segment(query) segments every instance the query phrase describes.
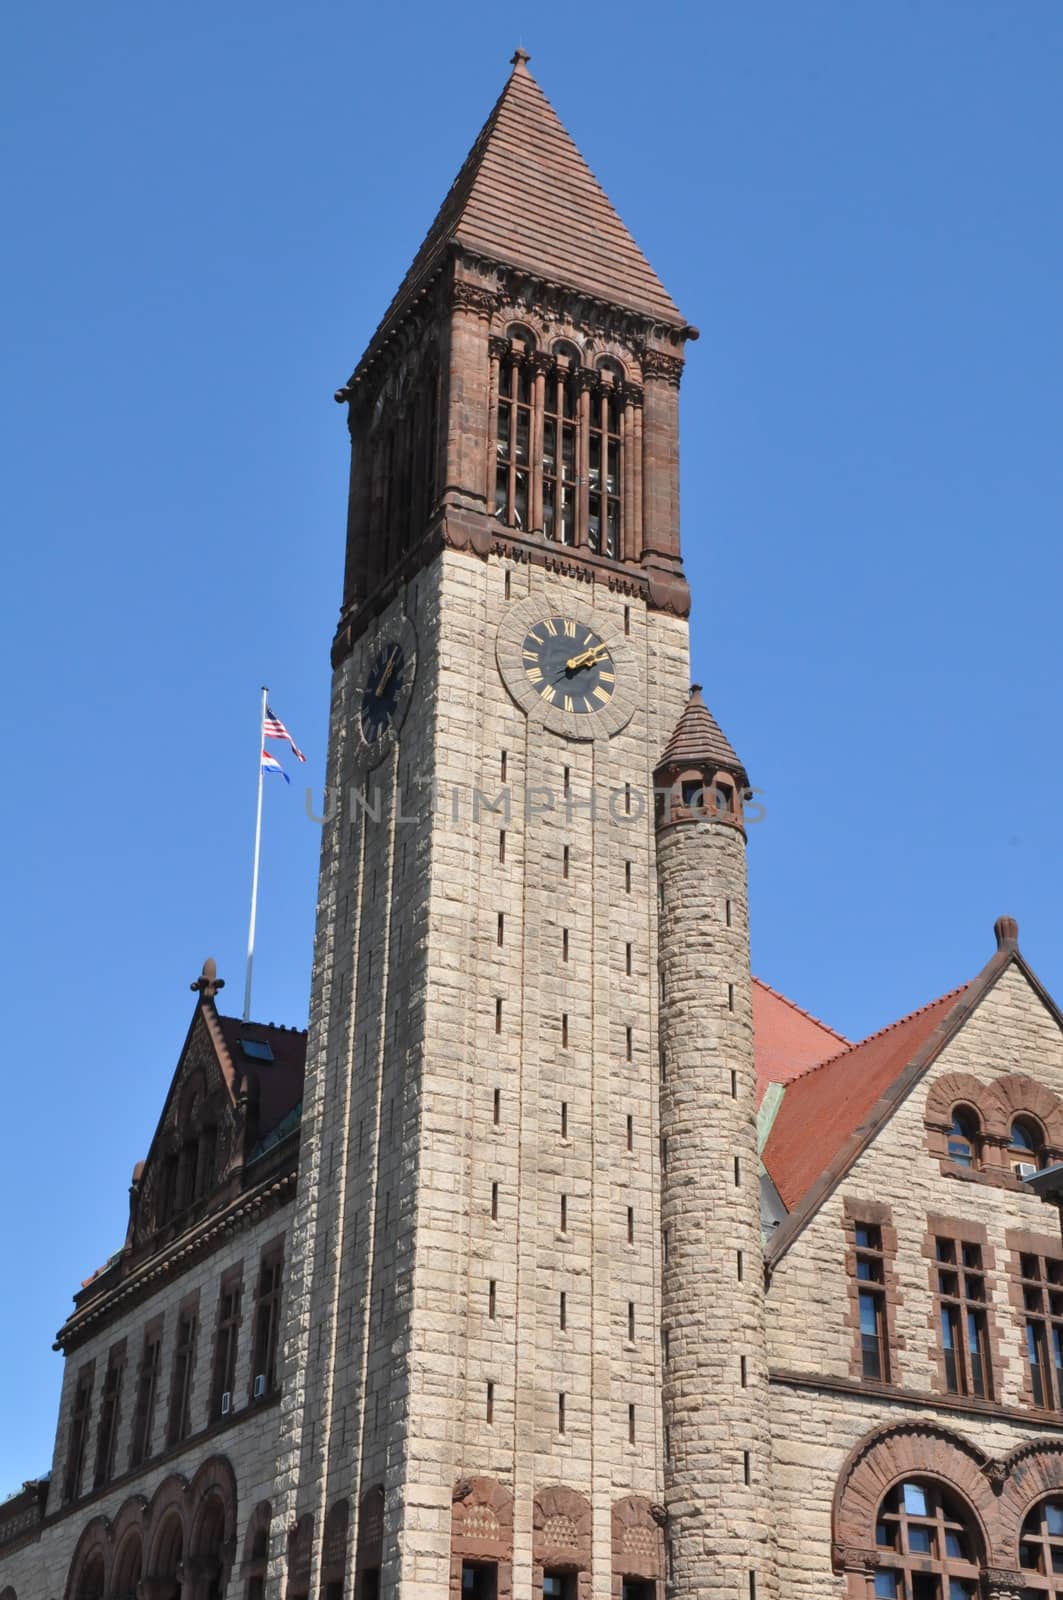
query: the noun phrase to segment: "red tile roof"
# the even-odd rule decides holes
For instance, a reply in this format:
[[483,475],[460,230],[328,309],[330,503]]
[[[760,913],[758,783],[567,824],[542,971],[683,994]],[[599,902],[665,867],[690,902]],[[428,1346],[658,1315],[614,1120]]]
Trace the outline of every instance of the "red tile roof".
[[971,985],[965,984],[798,1076],[787,1087],[763,1153],[763,1161],[788,1211],[792,1211],[903,1071],[947,1018]]
[[759,979],[754,978],[752,996],[755,1062],[757,1075],[757,1098],[759,1103],[769,1083],[788,1083],[811,1067],[822,1063],[849,1046],[850,1041]]
[[382,329],[398,306],[432,275],[451,240],[494,261],[518,267],[682,327],[685,321],[618,215],[518,51],[514,69],[442,205],[382,323]]

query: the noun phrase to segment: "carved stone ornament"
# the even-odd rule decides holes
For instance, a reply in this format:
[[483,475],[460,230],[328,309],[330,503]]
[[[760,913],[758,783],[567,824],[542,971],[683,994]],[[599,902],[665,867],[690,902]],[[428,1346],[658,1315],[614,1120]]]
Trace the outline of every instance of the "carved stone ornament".
[[684,363],[680,358],[657,350],[647,349],[642,355],[642,366],[645,379],[661,379],[678,388],[681,380]]
[[457,1481],[452,1492],[452,1502],[457,1503],[464,1502],[472,1492],[473,1488],[472,1482],[468,1478],[464,1478]]
[[999,1459],[990,1459],[985,1464],[982,1469],[985,1476],[992,1486],[995,1493],[999,1495],[1002,1491],[1008,1479],[1009,1471],[1007,1464]]
[[877,1569],[881,1563],[881,1552],[874,1548],[834,1546],[832,1552],[832,1563],[836,1571],[860,1571]]
[[1022,1600],[1026,1581],[1023,1573],[1004,1569],[987,1568],[986,1572],[987,1594],[989,1600]]
[[471,311],[485,318],[490,318],[498,306],[500,298],[497,292],[480,285],[458,279],[452,286],[452,304],[453,308]]

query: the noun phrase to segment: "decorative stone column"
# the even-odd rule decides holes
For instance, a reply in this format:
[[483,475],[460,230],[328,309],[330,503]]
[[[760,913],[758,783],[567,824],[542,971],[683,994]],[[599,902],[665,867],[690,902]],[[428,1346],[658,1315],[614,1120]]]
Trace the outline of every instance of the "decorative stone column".
[[986,1590],[987,1600],[1021,1600],[1026,1587],[1024,1575],[1020,1572],[991,1568],[986,1571]]

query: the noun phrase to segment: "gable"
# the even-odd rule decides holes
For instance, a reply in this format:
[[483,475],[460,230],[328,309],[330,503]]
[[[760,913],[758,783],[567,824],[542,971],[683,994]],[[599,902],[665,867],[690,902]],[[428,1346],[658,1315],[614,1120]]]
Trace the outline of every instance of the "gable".
[[924,1085],[917,1099],[919,1126],[923,1126],[927,1093],[943,1071],[957,1071],[965,1058],[977,1062],[986,1082],[1023,1077],[1019,1068],[1000,1065],[1006,1060],[1031,1062],[1024,1076],[1041,1084],[1063,1070],[1063,1017],[1018,951],[1013,922],[997,920],[998,951],[975,979],[799,1078],[787,1088],[764,1150],[764,1164],[790,1213],[773,1236],[768,1253],[777,1261],[816,1211],[905,1106],[917,1085]]

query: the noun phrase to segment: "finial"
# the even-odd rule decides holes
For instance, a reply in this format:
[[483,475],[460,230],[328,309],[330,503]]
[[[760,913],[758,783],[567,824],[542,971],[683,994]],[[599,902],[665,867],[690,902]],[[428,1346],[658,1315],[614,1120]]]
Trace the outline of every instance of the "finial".
[[224,980],[217,977],[217,969],[215,959],[209,956],[205,961],[200,977],[190,985],[191,990],[200,992],[202,1001],[212,1000],[218,991],[225,986]]
[[700,703],[703,686],[697,683],[692,683],[690,687],[690,701],[696,703]]
[[521,46],[519,46],[511,58],[511,63],[516,71],[526,70],[526,64],[531,59],[529,53]]
[[994,930],[998,950],[1018,949],[1018,925],[1016,919],[1008,916],[1002,916],[995,919]]

